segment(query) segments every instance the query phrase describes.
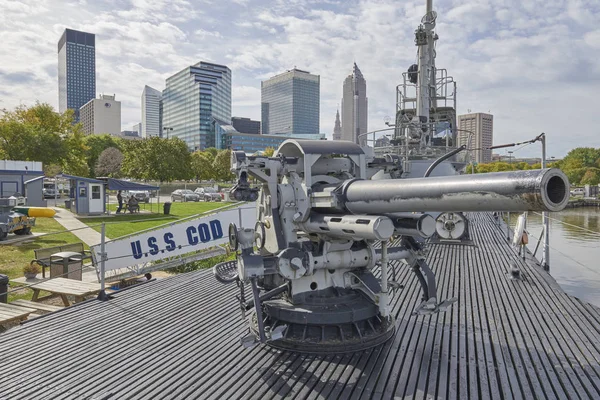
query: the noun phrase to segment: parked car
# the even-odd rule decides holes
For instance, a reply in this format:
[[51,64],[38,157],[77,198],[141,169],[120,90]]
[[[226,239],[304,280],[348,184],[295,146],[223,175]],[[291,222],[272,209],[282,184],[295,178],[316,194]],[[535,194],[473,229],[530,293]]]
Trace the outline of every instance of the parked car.
[[129,196],[133,195],[139,203],[140,202],[149,203],[150,197],[149,192],[145,191],[129,191]]
[[58,192],[53,188],[43,188],[42,194],[43,192],[43,198],[45,199],[58,197],[59,198],[61,197],[60,193],[56,193]]
[[195,190],[195,193],[197,193],[203,201],[214,201],[218,202],[222,200],[222,198],[221,194],[217,192],[214,188],[210,187],[203,187],[205,188],[200,187]]
[[198,202],[200,199],[200,195],[190,190],[184,189],[178,189],[171,193],[171,201],[174,202],[178,200],[183,202],[192,201]]
[[581,196],[585,195],[585,190],[582,188],[575,188],[570,191],[571,196]]

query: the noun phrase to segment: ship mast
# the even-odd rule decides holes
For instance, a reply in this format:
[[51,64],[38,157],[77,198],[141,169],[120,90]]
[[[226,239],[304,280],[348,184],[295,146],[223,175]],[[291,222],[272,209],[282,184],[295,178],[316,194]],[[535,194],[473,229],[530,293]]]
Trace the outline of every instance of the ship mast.
[[415,43],[418,48],[418,79],[416,87],[416,112],[412,120],[413,129],[410,129],[409,135],[414,139],[420,138],[421,146],[428,145],[431,135],[431,128],[430,113],[432,108],[435,108],[436,84],[435,49],[435,41],[438,37],[434,32],[435,22],[437,15],[432,9],[432,0],[426,0],[426,13],[415,33]]

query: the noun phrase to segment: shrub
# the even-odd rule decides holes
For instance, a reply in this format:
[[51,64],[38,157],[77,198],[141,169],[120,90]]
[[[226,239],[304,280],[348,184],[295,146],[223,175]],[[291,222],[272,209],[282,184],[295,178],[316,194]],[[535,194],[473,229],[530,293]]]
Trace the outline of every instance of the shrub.
[[34,263],[32,264],[26,264],[23,268],[23,273],[26,274],[37,274],[41,272],[41,269],[39,265]]

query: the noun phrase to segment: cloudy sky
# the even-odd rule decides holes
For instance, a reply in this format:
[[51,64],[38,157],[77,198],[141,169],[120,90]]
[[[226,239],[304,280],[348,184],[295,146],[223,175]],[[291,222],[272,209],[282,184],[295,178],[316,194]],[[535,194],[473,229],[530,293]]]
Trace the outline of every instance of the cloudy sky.
[[[57,59],[57,42],[65,27],[96,33],[97,93],[115,94],[122,103],[122,126],[127,129],[140,120],[140,95],[145,84],[161,90],[167,77],[201,60],[229,65],[233,72],[233,115],[260,119],[260,81],[295,66],[321,76],[321,132],[331,135],[337,106],[340,102],[343,80],[356,60],[367,81],[370,131],[384,127],[383,119],[395,111],[395,86],[400,82],[402,72],[415,61],[414,31],[424,13],[424,0],[97,0],[0,0],[0,108],[11,108],[21,103],[32,105],[37,100],[58,106]],[[600,0],[433,0],[438,14],[437,68],[446,68],[458,83],[458,112],[489,112],[494,113],[494,144],[526,140],[543,131],[548,134],[549,156],[562,157],[572,146],[600,146]],[[518,151],[518,156],[537,156],[539,146],[528,146]]]

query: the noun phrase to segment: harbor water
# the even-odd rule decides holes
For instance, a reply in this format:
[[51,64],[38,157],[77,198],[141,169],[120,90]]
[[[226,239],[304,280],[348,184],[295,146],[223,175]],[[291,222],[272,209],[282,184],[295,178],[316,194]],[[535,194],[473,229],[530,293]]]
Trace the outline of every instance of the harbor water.
[[[600,208],[594,207],[583,207],[585,208],[566,209],[557,213],[550,213],[550,273],[560,286],[569,294],[600,307]],[[527,228],[529,235],[529,243],[528,247],[533,253],[542,232],[542,222],[541,215],[537,213],[528,213]],[[518,215],[511,213],[511,227],[514,228]],[[535,257],[541,260],[542,246],[540,244]]]

